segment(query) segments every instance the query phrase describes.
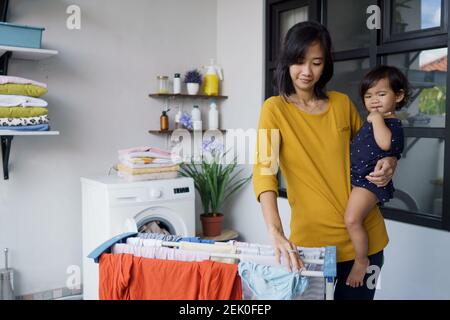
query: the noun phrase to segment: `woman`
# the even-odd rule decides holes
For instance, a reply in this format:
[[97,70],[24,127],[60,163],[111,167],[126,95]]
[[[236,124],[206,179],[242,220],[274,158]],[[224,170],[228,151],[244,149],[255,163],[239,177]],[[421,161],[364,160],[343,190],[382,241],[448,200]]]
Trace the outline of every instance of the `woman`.
[[[350,141],[362,125],[359,114],[350,99],[344,94],[332,91],[326,92],[325,87],[333,75],[333,66],[330,35],[325,27],[315,22],[302,22],[292,27],[288,32],[279,58],[276,76],[277,84],[280,95],[267,99],[262,108],[259,123],[257,161],[253,170],[253,185],[257,199],[261,204],[264,218],[279,262],[282,255],[294,271],[304,267],[295,246],[318,247],[332,245],[337,247],[337,272],[335,292],[335,299],[373,299],[375,290],[372,286],[365,285],[357,288],[348,287],[345,282],[351,269],[355,255],[344,221],[344,213],[351,190],[350,177]],[[369,239],[369,259],[371,265],[382,266],[383,250],[388,242],[387,232],[380,210],[376,207],[366,216],[365,225]],[[290,239],[285,238],[277,206],[278,185],[276,175],[279,163],[287,184],[288,200],[291,208]],[[387,185],[391,178],[396,165],[396,158],[383,158],[378,162],[374,172],[365,178],[380,187]]]

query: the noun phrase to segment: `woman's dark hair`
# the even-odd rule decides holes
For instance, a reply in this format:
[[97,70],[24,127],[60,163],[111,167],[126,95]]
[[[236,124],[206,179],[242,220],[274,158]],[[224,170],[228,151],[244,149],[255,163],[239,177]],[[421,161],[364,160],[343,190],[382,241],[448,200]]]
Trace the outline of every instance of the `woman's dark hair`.
[[314,90],[315,97],[319,99],[328,99],[325,91],[325,87],[333,75],[333,63],[331,51],[332,44],[330,35],[326,27],[316,22],[310,21],[298,23],[290,28],[285,38],[277,63],[275,78],[277,88],[280,95],[287,97],[296,92],[289,72],[289,67],[304,59],[307,52],[308,48],[316,43],[320,43],[324,53],[324,67],[323,72],[319,80],[315,85]]
[[408,80],[406,76],[397,68],[392,66],[381,65],[374,68],[366,74],[361,82],[359,93],[362,100],[364,103],[364,96],[369,89],[376,85],[377,82],[382,79],[388,79],[390,87],[394,92],[397,95],[403,92],[404,96],[403,100],[396,104],[396,110],[399,110],[407,104],[409,100],[411,92],[410,91],[410,85]]

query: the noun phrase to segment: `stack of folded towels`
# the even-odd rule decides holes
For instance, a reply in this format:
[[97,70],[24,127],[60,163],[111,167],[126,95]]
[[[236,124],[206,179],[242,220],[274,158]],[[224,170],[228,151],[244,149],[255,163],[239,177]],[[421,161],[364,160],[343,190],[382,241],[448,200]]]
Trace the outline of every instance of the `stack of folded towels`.
[[127,149],[119,150],[119,154],[118,175],[123,178],[129,181],[155,180],[164,179],[172,179],[178,177],[178,170],[180,169],[181,157],[168,151],[154,147],[143,146]]
[[48,105],[46,101],[39,98],[47,92],[47,85],[31,80],[18,77],[4,76],[0,76],[0,130],[33,131],[49,131]]

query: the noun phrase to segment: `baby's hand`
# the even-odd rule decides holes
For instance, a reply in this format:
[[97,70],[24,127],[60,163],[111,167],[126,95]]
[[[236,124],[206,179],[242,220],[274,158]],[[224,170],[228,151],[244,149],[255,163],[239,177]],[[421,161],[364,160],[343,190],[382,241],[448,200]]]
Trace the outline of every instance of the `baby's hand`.
[[377,111],[373,111],[368,115],[367,120],[370,124],[371,123],[376,120],[379,119],[381,120],[388,116],[392,114],[392,112],[390,112],[384,113],[384,114]]

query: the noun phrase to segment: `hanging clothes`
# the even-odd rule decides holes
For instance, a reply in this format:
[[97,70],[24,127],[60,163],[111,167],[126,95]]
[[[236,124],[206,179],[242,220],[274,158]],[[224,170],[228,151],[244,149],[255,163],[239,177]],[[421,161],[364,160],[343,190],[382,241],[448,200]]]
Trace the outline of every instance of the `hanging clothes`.
[[185,250],[162,247],[136,246],[125,244],[117,244],[113,246],[112,251],[113,254],[131,254],[137,257],[150,258],[163,259],[168,260],[191,261],[201,261],[210,259],[210,255],[208,252],[194,251],[189,251]]
[[241,278],[254,294],[257,299],[268,300],[292,300],[299,296],[304,292],[308,285],[308,279],[295,272],[289,272],[283,267],[278,267],[256,264],[252,262],[239,262],[239,274]]
[[242,290],[241,281],[237,271],[237,265],[210,261],[195,262],[175,261],[137,257],[129,254],[104,254],[100,257],[99,274],[99,299],[114,300],[232,300],[242,300]]

